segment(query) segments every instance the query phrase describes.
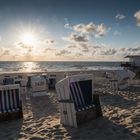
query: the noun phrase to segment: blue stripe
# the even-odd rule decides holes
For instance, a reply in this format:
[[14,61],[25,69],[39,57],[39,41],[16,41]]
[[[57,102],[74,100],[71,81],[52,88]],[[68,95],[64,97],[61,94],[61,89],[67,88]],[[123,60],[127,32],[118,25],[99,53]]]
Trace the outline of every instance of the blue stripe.
[[4,111],[8,112],[8,109],[6,101],[6,91],[4,89],[4,101],[5,107]]
[[81,106],[85,106],[85,102],[84,99],[83,94],[80,87],[78,82],[76,82],[77,87],[79,92],[78,91],[80,98],[82,104],[81,105]]
[[2,91],[0,91],[0,112],[3,112],[3,108],[2,101]]
[[16,109],[14,99],[14,93],[13,88],[11,91],[13,104],[13,109]]
[[17,108],[20,108],[19,97],[19,89],[15,89],[16,96]]
[[10,99],[10,90],[7,91],[8,96],[9,108],[11,112],[12,110],[11,102]]

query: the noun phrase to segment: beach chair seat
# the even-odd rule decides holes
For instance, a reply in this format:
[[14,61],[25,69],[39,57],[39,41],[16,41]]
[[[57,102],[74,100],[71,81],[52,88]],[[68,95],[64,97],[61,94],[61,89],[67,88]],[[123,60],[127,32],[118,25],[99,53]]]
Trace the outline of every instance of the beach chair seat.
[[62,124],[70,126],[77,127],[81,124],[88,121],[92,120],[100,116],[102,116],[101,108],[99,99],[99,95],[94,95],[94,88],[92,75],[87,74],[84,74],[80,75],[75,75],[67,77],[60,81],[56,84],[56,89],[58,96],[60,107],[60,112],[61,116],[60,120]]
[[13,119],[17,118],[21,118],[23,116],[22,113],[22,105],[20,97],[20,89],[18,84],[13,84],[11,85],[1,85],[0,88],[0,121]]

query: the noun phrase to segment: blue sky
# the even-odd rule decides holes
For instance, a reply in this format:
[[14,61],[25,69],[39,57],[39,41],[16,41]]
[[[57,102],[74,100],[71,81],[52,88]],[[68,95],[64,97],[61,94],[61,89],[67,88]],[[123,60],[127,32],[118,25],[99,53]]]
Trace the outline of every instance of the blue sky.
[[89,60],[98,61],[123,60],[124,55],[133,54],[140,54],[140,1],[138,0],[93,0],[44,0],[6,0],[0,2],[0,60],[47,60]]

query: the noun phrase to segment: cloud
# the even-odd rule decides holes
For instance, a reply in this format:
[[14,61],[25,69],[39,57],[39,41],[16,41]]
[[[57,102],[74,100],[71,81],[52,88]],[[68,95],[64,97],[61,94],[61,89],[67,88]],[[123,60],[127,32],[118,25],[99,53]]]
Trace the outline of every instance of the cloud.
[[49,45],[53,45],[55,43],[54,40],[50,39],[46,39],[45,42],[45,44]]
[[134,52],[140,51],[140,47],[136,47],[134,48],[129,48],[126,50]]
[[22,42],[18,42],[17,44],[16,42],[16,46],[20,48],[26,49],[29,50],[27,49],[32,49],[34,47],[32,45],[28,45]]
[[71,52],[65,49],[64,49],[62,50],[61,50],[57,53],[55,54],[58,56],[62,56],[71,54]]
[[68,29],[72,29],[72,25],[71,27],[69,23],[65,23],[67,24],[64,24],[64,28]]
[[126,18],[126,16],[122,14],[118,14],[114,17],[118,20],[121,20],[125,18]]
[[95,36],[100,37],[104,36],[106,34],[107,30],[105,25],[103,24],[101,24],[97,26],[96,32]]
[[10,50],[4,50],[2,54],[3,56],[10,55]]
[[93,44],[86,42],[88,43],[82,43],[70,44],[65,46],[65,49],[78,52],[83,53],[83,52],[86,53],[84,52],[88,53],[92,52],[94,49],[94,51],[98,50],[98,51],[102,49],[103,48],[105,47],[102,45],[97,44]]
[[92,22],[91,22],[87,24],[85,24],[81,23],[76,25],[70,26],[70,24],[69,23],[65,24],[64,28],[65,26],[65,28],[73,30],[75,33],[79,33],[83,35],[83,34],[86,35],[84,34],[91,36],[97,37],[101,37],[105,36],[110,29],[111,28],[107,28],[103,23],[99,24],[96,24]]
[[52,47],[48,47],[44,49],[43,52],[44,53],[49,52],[56,51],[56,48]]
[[90,44],[79,44],[80,46],[81,51],[87,53],[85,52],[90,52],[91,46]]
[[64,28],[68,29],[72,29],[72,27],[69,23],[68,18],[64,18],[65,21]]
[[97,25],[92,22],[91,22],[87,24],[78,24],[74,26],[73,25],[73,30],[77,32],[80,32],[86,34],[94,35],[96,37],[100,37],[104,36],[107,32],[107,30],[108,30],[106,26],[102,23],[98,25]]
[[140,26],[140,10],[138,11],[134,14],[134,16],[136,19],[137,26]]
[[5,47],[7,48],[3,47],[0,47],[0,59],[3,60],[9,60],[7,61],[12,60],[15,58],[16,54],[18,51],[16,50],[15,52],[15,49],[10,50],[12,49]]
[[71,34],[67,37],[64,37],[63,40],[64,40],[72,42],[74,41],[75,42],[88,42],[89,40],[86,35],[81,35],[73,33]]
[[80,57],[84,55],[81,53],[76,53],[75,55],[76,57]]
[[77,48],[76,47],[76,45],[74,44],[70,44],[66,46],[66,48],[73,49]]
[[113,48],[108,49],[103,51],[101,51],[101,55],[113,55],[117,53],[117,50]]
[[93,50],[91,55],[93,55],[91,56],[95,55],[96,51],[94,50]]
[[135,46],[137,47],[125,48],[121,48],[117,50],[117,53],[121,56],[119,57],[123,57],[127,55],[139,55],[140,53],[140,46]]

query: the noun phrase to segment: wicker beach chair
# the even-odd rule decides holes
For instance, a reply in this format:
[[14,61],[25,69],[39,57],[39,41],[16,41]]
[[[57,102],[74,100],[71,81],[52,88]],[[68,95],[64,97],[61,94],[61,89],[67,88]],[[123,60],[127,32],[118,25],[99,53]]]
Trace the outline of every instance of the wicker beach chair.
[[21,79],[23,78],[19,79],[21,78],[17,79],[14,80],[15,84],[19,84],[20,86],[20,94],[24,94],[22,95],[27,94],[27,82],[29,82],[25,79]]
[[0,88],[0,121],[13,119],[18,118],[22,118],[23,114],[22,113],[22,105],[20,97],[20,89],[18,84],[13,84],[11,85],[1,85]]
[[46,79],[42,76],[33,76],[31,77],[30,78],[30,84],[31,92],[31,96],[38,96],[46,94],[46,93],[48,89],[47,82],[46,84]]
[[60,81],[56,84],[56,89],[58,96],[60,108],[60,112],[61,116],[60,120],[62,124],[74,127],[78,127],[79,125],[83,123],[94,119],[102,115],[99,99],[99,95],[94,95],[94,90],[93,79],[92,75],[86,74],[82,74],[84,75],[75,75],[67,77]]
[[106,73],[107,79],[108,77],[109,81],[110,85],[109,83],[111,89],[116,90],[121,90],[125,89],[129,87],[129,80],[132,80],[136,75],[135,73],[129,70],[115,70],[117,71],[113,71],[109,73]]

